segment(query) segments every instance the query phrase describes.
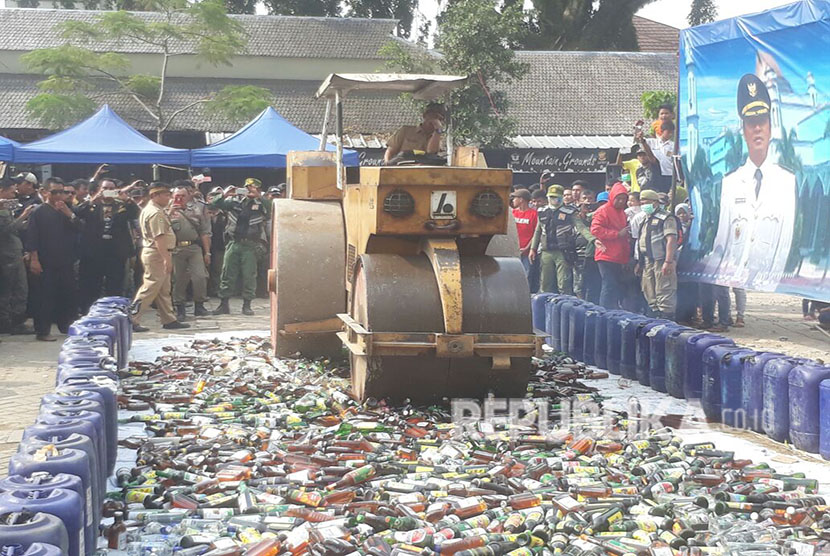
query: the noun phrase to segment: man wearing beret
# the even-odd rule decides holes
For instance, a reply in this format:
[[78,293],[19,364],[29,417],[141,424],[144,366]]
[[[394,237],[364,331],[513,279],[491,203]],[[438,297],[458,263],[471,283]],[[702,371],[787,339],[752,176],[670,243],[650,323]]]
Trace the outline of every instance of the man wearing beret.
[[743,135],[748,148],[747,162],[724,177],[722,183],[719,222],[713,252],[713,265],[708,269],[733,284],[759,290],[773,291],[783,275],[793,238],[796,203],[796,183],[794,174],[771,160],[768,152],[771,137],[770,96],[764,83],[754,74],[746,74],[739,81],[737,96],[738,111],[742,121]]
[[213,315],[229,314],[229,300],[232,290],[240,276],[242,281],[243,315],[254,315],[250,304],[256,294],[257,276],[257,252],[262,246],[267,237],[266,223],[270,216],[271,205],[263,199],[261,180],[254,178],[246,178],[244,189],[230,186],[224,190],[223,195],[215,198],[208,206],[226,211],[227,221],[225,233],[229,240],[226,246],[219,288],[220,305],[213,311]]
[[573,295],[573,265],[577,260],[576,239],[579,234],[591,242],[593,238],[580,219],[576,218],[576,208],[564,204],[564,188],[560,185],[551,185],[547,190],[548,206],[538,210],[538,222],[529,254],[531,262],[541,255],[541,291]]

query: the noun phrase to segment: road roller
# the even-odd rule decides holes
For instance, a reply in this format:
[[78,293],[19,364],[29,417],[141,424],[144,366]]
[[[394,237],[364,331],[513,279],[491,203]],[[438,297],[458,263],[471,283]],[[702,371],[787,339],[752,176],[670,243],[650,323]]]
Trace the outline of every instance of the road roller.
[[448,165],[360,167],[358,179],[348,180],[343,165],[342,105],[346,95],[355,91],[406,93],[423,100],[438,99],[465,81],[464,77],[391,74],[330,74],[315,95],[327,101],[327,116],[334,107],[337,151],[325,151],[326,125],[324,121],[320,151],[290,152],[287,157],[287,198],[274,200],[272,219],[272,262],[268,280],[271,302],[271,335],[275,356],[332,356],[347,351],[353,396],[359,400],[387,398],[395,402],[429,403],[447,398],[520,397],[525,395],[533,356],[540,353],[542,338],[532,330],[528,282],[519,257],[509,202],[512,179],[511,170],[487,168],[480,151],[467,147],[452,148],[448,137]]

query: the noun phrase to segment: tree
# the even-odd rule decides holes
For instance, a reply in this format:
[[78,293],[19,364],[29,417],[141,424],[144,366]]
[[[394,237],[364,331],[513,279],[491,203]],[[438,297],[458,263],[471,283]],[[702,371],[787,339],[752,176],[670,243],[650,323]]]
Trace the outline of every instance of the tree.
[[[389,18],[399,20],[395,35],[406,38],[410,36],[414,15],[418,0],[342,0],[279,0],[263,0],[264,4],[270,14],[279,15],[333,17]],[[231,1],[246,1],[244,0],[227,0]]]
[[[155,129],[157,142],[162,143],[165,133],[178,116],[201,105],[208,104],[215,111],[235,120],[240,118],[243,106],[250,117],[265,108],[272,100],[270,91],[258,87],[226,88],[213,98],[209,96],[197,99],[184,106],[173,108],[167,93],[168,67],[171,60],[186,53],[194,53],[200,62],[215,65],[229,65],[233,56],[244,50],[247,40],[244,30],[238,22],[228,16],[222,0],[203,0],[191,3],[186,0],[152,0],[142,7],[158,13],[151,15],[118,11],[101,13],[93,22],[69,20],[57,26],[56,31],[68,41],[64,46],[35,50],[22,56],[21,60],[30,71],[47,77],[38,84],[41,92],[28,102],[27,111],[49,128],[63,128],[89,115],[101,99],[113,94],[130,99],[139,106],[148,117]],[[159,73],[147,74],[132,71],[130,59],[121,53],[96,51],[87,46],[102,41],[121,41],[145,46],[158,57]]]
[[439,73],[471,76],[467,85],[453,92],[449,101],[454,135],[459,142],[467,142],[493,148],[505,146],[516,133],[517,122],[507,116],[508,102],[505,94],[496,87],[503,87],[527,73],[527,65],[516,60],[514,50],[523,34],[523,15],[520,5],[503,4],[500,12],[494,0],[455,0],[439,15],[436,47],[443,53],[440,57],[432,56],[428,52],[405,46],[399,41],[391,42],[381,49],[390,69],[412,73]]
[[687,19],[690,26],[695,26],[712,22],[717,18],[717,9],[714,0],[693,0]]
[[677,96],[675,92],[669,91],[646,91],[641,96],[641,102],[643,106],[645,117],[652,120],[658,118],[659,107],[664,104],[670,104],[676,111],[677,101]]
[[[532,0],[533,7],[525,22],[528,32],[522,43],[522,47],[531,50],[639,51],[633,20],[635,13],[654,0]],[[511,0],[508,4],[523,4],[515,0]]]
[[255,14],[256,4],[257,6],[257,0],[225,0],[225,5],[228,13],[235,14]]

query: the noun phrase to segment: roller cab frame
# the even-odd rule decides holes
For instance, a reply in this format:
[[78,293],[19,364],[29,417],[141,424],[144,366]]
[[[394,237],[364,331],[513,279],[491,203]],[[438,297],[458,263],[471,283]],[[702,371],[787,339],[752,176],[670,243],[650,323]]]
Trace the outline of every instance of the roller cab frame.
[[[524,396],[532,357],[541,353],[542,338],[532,332],[528,284],[518,254],[509,200],[513,174],[509,169],[489,169],[476,148],[453,149],[448,132],[448,153],[456,166],[361,167],[359,183],[346,183],[343,161],[342,104],[347,92],[360,91],[408,92],[422,100],[439,98],[466,81],[464,77],[391,74],[333,74],[325,80],[315,96],[328,99],[320,151],[289,153],[287,166],[288,198],[275,200],[272,237],[272,269],[268,275],[272,302],[272,344],[278,357],[299,352],[307,356],[331,355],[344,345],[349,351],[353,394],[359,401],[371,397],[424,402],[445,397]],[[332,103],[336,120],[337,152],[323,151]]]

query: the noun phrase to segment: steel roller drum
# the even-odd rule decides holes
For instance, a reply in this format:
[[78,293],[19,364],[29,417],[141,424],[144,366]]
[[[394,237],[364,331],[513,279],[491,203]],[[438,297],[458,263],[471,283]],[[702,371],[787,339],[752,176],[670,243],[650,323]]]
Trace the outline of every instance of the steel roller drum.
[[[394,400],[408,399],[419,402],[458,397],[484,398],[490,390],[498,397],[522,397],[525,392],[530,370],[530,358],[512,358],[510,370],[491,370],[492,361],[489,357],[439,358],[432,356],[387,356],[370,358],[352,355],[352,390],[358,399],[390,397]],[[352,301],[352,317],[369,331],[382,332],[439,332],[444,330],[442,308],[435,276],[427,256],[404,256],[385,254],[370,254],[361,257],[355,273]],[[463,333],[530,334],[532,330],[530,300],[527,282],[521,262],[517,259],[482,256],[461,256],[461,278],[463,298]]]
[[286,199],[274,201],[269,286],[271,302],[271,336],[273,349],[278,356],[292,355],[299,352],[308,357],[339,353],[343,345],[334,332],[318,333],[279,334],[287,325],[335,319],[335,314],[345,312],[345,230],[340,202],[305,201]]
[[508,210],[508,216],[507,233],[493,236],[488,245],[485,254],[492,257],[520,257],[518,234],[515,220],[513,216],[512,210]]

